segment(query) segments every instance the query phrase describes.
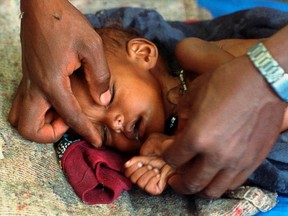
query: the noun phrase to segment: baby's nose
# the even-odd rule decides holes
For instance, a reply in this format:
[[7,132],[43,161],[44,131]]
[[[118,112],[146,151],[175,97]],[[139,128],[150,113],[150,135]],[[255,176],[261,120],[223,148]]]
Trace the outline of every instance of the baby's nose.
[[124,122],[124,116],[122,115],[117,115],[114,120],[113,123],[113,128],[117,133],[121,133],[124,129],[124,124],[123,126]]

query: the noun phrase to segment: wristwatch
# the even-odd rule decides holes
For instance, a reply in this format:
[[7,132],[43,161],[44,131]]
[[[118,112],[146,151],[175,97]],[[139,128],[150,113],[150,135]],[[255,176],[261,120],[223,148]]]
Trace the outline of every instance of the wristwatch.
[[259,42],[248,50],[247,54],[254,65],[272,88],[275,92],[283,101],[288,102],[288,75],[285,71],[271,55],[262,42]]

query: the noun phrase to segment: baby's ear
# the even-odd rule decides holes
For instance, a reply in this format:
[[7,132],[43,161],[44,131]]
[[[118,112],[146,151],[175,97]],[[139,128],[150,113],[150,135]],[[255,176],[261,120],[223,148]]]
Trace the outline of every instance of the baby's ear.
[[143,38],[136,38],[131,40],[130,40],[127,45],[127,51],[129,60],[135,63],[139,64],[147,69],[151,69],[152,68],[156,65],[158,57],[158,50],[155,44]]

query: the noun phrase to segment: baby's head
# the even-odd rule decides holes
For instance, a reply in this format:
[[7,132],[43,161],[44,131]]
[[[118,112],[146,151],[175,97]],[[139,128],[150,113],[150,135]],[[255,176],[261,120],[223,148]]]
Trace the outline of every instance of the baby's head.
[[103,41],[104,50],[111,75],[110,85],[112,98],[108,106],[102,106],[95,104],[90,95],[84,76],[83,68],[77,71],[71,76],[72,90],[78,101],[83,111],[93,123],[102,135],[103,145],[111,146],[121,151],[128,152],[136,152],[140,149],[141,145],[150,134],[156,132],[163,132],[164,128],[165,116],[164,105],[161,90],[161,86],[151,71],[154,70],[158,60],[158,52],[157,48],[153,43],[130,32],[126,32],[120,29],[108,28],[96,29]]

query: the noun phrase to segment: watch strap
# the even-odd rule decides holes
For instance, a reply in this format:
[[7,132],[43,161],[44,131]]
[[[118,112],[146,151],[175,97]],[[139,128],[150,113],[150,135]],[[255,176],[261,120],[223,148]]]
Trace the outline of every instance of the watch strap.
[[259,42],[248,50],[247,54],[254,65],[272,88],[275,92],[283,101],[288,102],[288,75],[285,71],[272,56],[262,42]]

